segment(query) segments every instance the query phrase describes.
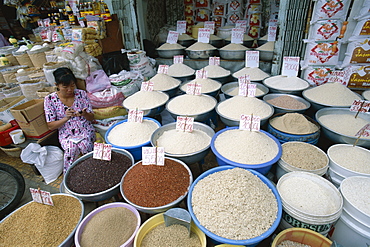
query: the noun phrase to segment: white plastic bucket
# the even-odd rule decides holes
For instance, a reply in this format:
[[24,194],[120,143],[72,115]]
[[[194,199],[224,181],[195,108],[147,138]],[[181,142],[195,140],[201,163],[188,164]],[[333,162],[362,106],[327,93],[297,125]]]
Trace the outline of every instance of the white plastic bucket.
[[327,171],[327,175],[329,179],[333,184],[334,185],[338,188],[339,188],[339,187],[341,183],[341,182],[346,178],[342,176],[336,172],[330,167],[329,167]]
[[[282,176],[279,180],[277,184],[277,189],[281,197],[283,209],[283,213],[281,222],[279,228],[283,230],[288,228],[297,227],[309,229],[317,232],[325,236],[326,236],[329,231],[333,225],[339,218],[341,214],[343,205],[343,199],[338,189],[331,183],[327,180],[315,174],[307,172],[293,171]],[[303,210],[292,205],[287,201],[286,194],[287,193],[282,191],[282,183],[292,178],[298,178],[303,180],[308,180],[313,183],[320,187],[328,196],[327,200],[332,200],[335,206],[335,210],[330,214],[318,215],[303,211]],[[306,194],[302,193],[302,198],[307,198]],[[304,188],[303,182],[301,187]]]

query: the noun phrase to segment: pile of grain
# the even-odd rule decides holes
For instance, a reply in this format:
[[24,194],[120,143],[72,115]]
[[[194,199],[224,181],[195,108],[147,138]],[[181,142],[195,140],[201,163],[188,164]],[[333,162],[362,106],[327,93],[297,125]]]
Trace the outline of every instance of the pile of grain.
[[231,43],[221,48],[220,49],[220,50],[231,51],[245,51],[250,49],[241,44]]
[[164,104],[168,101],[169,97],[167,94],[157,91],[139,91],[126,98],[123,102],[123,106],[127,109],[134,109],[145,110],[154,108],[160,106]]
[[303,109],[308,107],[303,103],[292,97],[288,95],[283,95],[267,100],[266,102],[275,106],[276,107],[288,109],[297,110]]
[[213,34],[211,34],[209,40],[213,40],[211,41],[218,40],[222,40],[222,38],[217,36]]
[[233,72],[233,77],[238,78],[242,76],[249,75],[251,81],[261,81],[266,78],[269,77],[269,74],[268,74],[257,67],[252,68],[250,67],[244,67],[244,68],[234,73]]
[[278,76],[274,76],[266,79],[264,80],[264,84],[269,87],[276,89],[283,90],[303,90],[309,87],[309,83],[306,81],[298,77],[290,77],[279,75]]
[[351,145],[335,145],[328,150],[328,154],[332,161],[333,161],[338,165],[355,172],[370,174],[370,151],[366,149]]
[[253,97],[246,97],[238,95],[223,101],[218,104],[217,109],[218,113],[229,119],[233,119],[239,121],[241,114],[249,115],[253,114],[253,115],[261,117],[261,119],[265,119],[273,114],[273,108],[265,102],[257,98]]
[[187,40],[193,40],[194,38],[189,35],[185,33],[183,33],[178,36],[178,40],[182,41]]
[[362,95],[363,96],[365,100],[370,100],[370,90],[366,90],[368,91],[364,91]]
[[214,144],[215,148],[219,154],[228,159],[234,162],[251,165],[260,164],[270,161],[277,156],[279,150],[276,142],[271,138],[262,132],[234,129],[223,132],[217,136]]
[[177,77],[181,77],[193,75],[195,72],[195,70],[188,66],[182,63],[175,63],[170,66],[169,65],[168,71],[168,75],[170,76]]
[[317,132],[320,128],[315,124],[308,120],[304,115],[297,113],[286,113],[284,115],[272,118],[269,123],[273,127],[278,130],[286,133],[299,135],[310,134]]
[[350,202],[353,205],[362,212],[369,216],[370,216],[370,193],[369,195],[370,187],[370,178],[368,177],[363,177],[356,176],[347,178],[342,182],[341,187],[341,191],[346,200]]
[[272,225],[276,219],[278,206],[275,196],[267,185],[260,180],[257,176],[246,170],[241,168],[234,168],[213,173],[202,179],[194,186],[191,201],[194,213],[200,224],[213,233],[224,238],[236,240],[241,240],[250,239],[259,236],[268,230]]
[[288,164],[295,167],[306,170],[316,170],[327,166],[329,161],[327,156],[322,150],[311,144],[303,142],[287,142],[282,145],[282,154],[281,159]]
[[187,88],[187,85],[190,84],[197,83],[195,84],[201,85],[201,93],[208,93],[216,91],[220,89],[222,85],[220,82],[208,78],[202,79],[204,78],[198,78],[184,84],[179,88],[183,91],[186,92]]
[[[253,38],[246,34],[244,34],[243,37],[243,41],[250,41],[255,40]],[[231,35],[224,40],[228,41],[231,41]]]
[[[236,86],[226,91],[225,93],[231,96],[234,96],[239,95],[239,87],[237,84]],[[255,96],[258,97],[264,94],[266,94],[257,86],[256,88],[256,92]]]
[[276,246],[279,247],[313,247],[310,245],[308,245],[293,241],[289,240],[285,240],[283,241]]
[[271,41],[268,41],[268,42],[257,48],[256,49],[256,50],[263,51],[273,51],[274,49],[275,42]]
[[203,95],[189,95],[187,94],[183,95],[177,96],[167,103],[167,110],[176,115],[178,115],[187,116],[185,115],[191,116],[200,114],[208,112],[212,110],[213,110],[216,105],[217,102],[212,97]]
[[229,76],[231,73],[230,71],[225,69],[222,67],[218,65],[209,65],[203,68],[206,72],[207,70],[207,76],[211,78],[216,78]]
[[206,148],[210,145],[211,137],[204,132],[203,131],[194,129],[192,132],[183,131],[172,129],[173,130],[164,131],[162,135],[157,139],[157,145],[165,148],[165,152],[171,154],[188,154],[192,153],[197,152]]
[[117,146],[134,146],[142,144],[150,141],[151,135],[159,126],[154,121],[144,119],[142,123],[136,122],[124,122],[113,127],[110,131],[107,138],[110,143]]
[[351,106],[354,100],[360,100],[361,98],[345,86],[339,83],[327,83],[316,87],[309,89],[304,92],[304,96],[312,101],[322,104],[334,106]]
[[212,50],[216,50],[217,48],[207,43],[197,42],[187,48],[186,49],[186,50],[193,51],[197,51]]
[[157,73],[155,76],[150,79],[154,84],[153,89],[159,91],[164,91],[172,89],[177,87],[180,85],[181,81],[170,76],[166,74],[161,73]]
[[184,49],[186,48],[181,45],[177,43],[172,44],[168,43],[165,43],[163,44],[159,47],[158,46],[157,50],[173,50]]
[[[341,135],[345,135],[357,138],[356,136],[355,136],[358,131],[367,124],[369,124],[370,122],[364,119],[359,116],[356,118],[354,118],[354,115],[349,112],[347,113],[349,114],[329,114],[321,116],[317,119],[321,122],[322,125],[331,130],[340,134]],[[370,139],[370,137],[363,137],[362,135],[361,139]]]

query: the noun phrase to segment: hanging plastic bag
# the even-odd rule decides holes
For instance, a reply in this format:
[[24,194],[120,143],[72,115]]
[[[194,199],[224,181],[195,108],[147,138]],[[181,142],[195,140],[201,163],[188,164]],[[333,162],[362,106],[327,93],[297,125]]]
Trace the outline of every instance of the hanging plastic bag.
[[119,89],[115,87],[111,87],[111,88],[103,90],[103,91],[92,93],[87,93],[88,98],[89,97],[91,104],[93,108],[103,108],[113,106],[121,106],[125,97],[123,93]]
[[59,148],[55,146],[46,146],[42,147],[36,143],[31,143],[24,149],[23,149],[20,156],[22,161],[29,164],[34,164],[40,173],[43,177],[46,184],[48,184],[56,180],[63,171],[63,151]]
[[93,72],[86,78],[86,88],[87,92],[92,93],[102,91],[111,87],[111,84],[109,78],[104,71],[105,70],[97,70]]

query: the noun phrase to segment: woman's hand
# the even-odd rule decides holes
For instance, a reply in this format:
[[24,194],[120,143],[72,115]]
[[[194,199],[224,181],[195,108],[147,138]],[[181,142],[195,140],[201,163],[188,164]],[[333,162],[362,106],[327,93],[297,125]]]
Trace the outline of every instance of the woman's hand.
[[71,108],[68,108],[65,112],[65,116],[68,120],[69,119],[74,116],[76,116],[76,112]]

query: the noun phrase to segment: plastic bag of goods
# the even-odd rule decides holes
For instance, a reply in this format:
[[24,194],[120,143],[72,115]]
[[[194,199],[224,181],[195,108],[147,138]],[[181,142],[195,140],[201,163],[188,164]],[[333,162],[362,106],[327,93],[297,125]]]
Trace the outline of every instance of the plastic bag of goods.
[[69,44],[64,47],[60,54],[64,59],[71,60],[75,59],[82,51],[83,53],[84,45],[82,42],[70,42]]
[[53,85],[55,84],[55,79],[53,73],[55,70],[61,67],[69,67],[69,64],[65,61],[61,61],[63,62],[48,62],[43,64],[43,69],[46,79],[47,82]]
[[367,39],[361,39],[353,41],[348,44],[347,48],[343,62],[339,68],[343,68],[350,65],[358,64],[362,64],[366,65],[370,64],[370,38],[365,38]]
[[340,34],[340,29],[341,31],[343,21],[339,20],[319,20],[310,26],[310,30],[308,39],[310,40],[319,41],[331,41],[336,40],[336,39]]
[[325,66],[332,65],[336,65],[338,64],[340,44],[336,41],[332,41],[334,42],[308,42],[306,48],[305,56],[304,61],[301,62],[301,66],[304,70],[307,66],[312,65],[312,66],[317,65],[321,65]]
[[127,115],[123,115],[125,116],[119,116],[110,118],[102,119],[97,119],[93,120],[93,125],[98,132],[104,137],[106,132],[112,126],[120,121],[125,120],[127,117]]
[[110,107],[94,109],[93,111],[94,113],[94,118],[98,120],[110,118],[115,117],[128,115],[126,109],[122,106],[112,106]]
[[113,86],[109,88],[102,91],[91,93],[87,93],[87,95],[90,100],[91,104],[93,108],[103,108],[113,106],[121,106],[125,97],[121,91],[116,87]]
[[130,70],[132,70],[139,71],[142,75],[146,77],[150,77],[154,76],[156,72],[154,69],[154,67],[147,56],[146,57],[146,52],[141,50],[132,50],[126,53],[129,61],[130,66]]
[[345,21],[344,20],[346,19],[348,10],[351,0],[317,0],[315,4],[312,16],[312,23],[322,19],[337,19]]
[[140,72],[136,71],[127,71],[123,70],[117,74],[114,74],[110,76],[109,77],[111,84],[119,88],[122,92],[125,97],[127,97],[135,93],[140,90],[140,86],[144,79]]
[[328,82],[329,79],[331,75],[331,73],[334,69],[334,67],[332,66],[324,67],[326,66],[308,66],[307,68],[303,70],[303,79],[310,83],[311,86],[318,86]]
[[43,88],[44,86],[44,82],[36,80],[29,80],[31,81],[26,81],[22,82],[19,84],[23,94],[27,99],[27,100],[38,99],[37,91]]

